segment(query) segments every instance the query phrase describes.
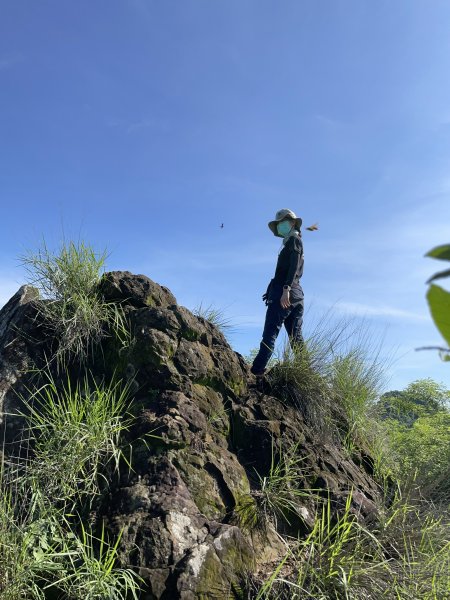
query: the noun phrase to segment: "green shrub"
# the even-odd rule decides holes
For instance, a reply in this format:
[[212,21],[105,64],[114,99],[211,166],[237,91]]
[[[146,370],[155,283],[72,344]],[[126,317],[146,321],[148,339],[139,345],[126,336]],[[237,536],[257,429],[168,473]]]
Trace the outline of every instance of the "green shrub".
[[49,250],[44,240],[41,248],[34,252],[30,251],[20,258],[29,276],[29,282],[39,290],[42,298],[37,304],[44,321],[50,332],[59,342],[55,353],[58,363],[63,363],[69,358],[82,362],[94,345],[111,332],[118,336],[123,344],[127,344],[130,339],[122,307],[116,303],[104,301],[98,290],[98,286],[106,259],[106,252],[98,253],[90,246],[82,242],[64,242],[56,253]]
[[450,494],[449,472],[450,466],[450,412],[449,407],[450,390],[430,379],[414,381],[405,390],[386,392],[379,401],[377,409],[389,438],[389,445],[397,463],[398,476],[404,483],[409,482],[421,488],[421,493],[437,501],[450,502]]

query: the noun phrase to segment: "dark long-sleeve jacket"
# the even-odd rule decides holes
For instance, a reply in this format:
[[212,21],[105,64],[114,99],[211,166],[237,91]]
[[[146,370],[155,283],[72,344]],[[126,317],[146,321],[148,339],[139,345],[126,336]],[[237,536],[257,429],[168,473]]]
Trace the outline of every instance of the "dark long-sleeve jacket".
[[303,244],[300,236],[291,236],[288,240],[279,254],[273,281],[275,284],[284,285],[295,286],[299,285],[299,280],[303,273],[304,260],[303,251]]

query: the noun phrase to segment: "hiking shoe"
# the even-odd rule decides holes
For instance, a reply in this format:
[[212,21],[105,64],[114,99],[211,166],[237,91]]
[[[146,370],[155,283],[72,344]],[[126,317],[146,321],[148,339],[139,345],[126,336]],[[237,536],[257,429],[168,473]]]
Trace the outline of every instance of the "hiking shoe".
[[253,365],[250,370],[252,374],[256,376],[257,377],[263,377],[265,375],[266,369],[264,369],[261,371],[255,371],[253,367]]

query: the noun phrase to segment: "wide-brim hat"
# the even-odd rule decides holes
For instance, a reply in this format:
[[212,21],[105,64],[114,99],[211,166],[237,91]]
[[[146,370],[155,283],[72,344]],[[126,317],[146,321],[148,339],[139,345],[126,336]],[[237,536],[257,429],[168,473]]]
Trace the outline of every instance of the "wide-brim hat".
[[302,220],[299,216],[298,218],[293,211],[289,209],[280,209],[275,216],[275,220],[269,222],[268,226],[276,237],[283,237],[278,233],[277,228],[278,223],[283,220],[287,217],[295,221],[295,225],[294,226],[296,230],[300,231],[300,229],[302,224]]

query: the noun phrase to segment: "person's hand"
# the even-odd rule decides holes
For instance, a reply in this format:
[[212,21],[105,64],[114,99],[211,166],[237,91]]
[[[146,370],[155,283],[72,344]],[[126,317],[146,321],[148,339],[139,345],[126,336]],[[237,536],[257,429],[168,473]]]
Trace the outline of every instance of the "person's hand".
[[291,305],[290,301],[290,297],[289,290],[285,289],[283,289],[283,292],[280,301],[281,306],[285,309],[290,307],[289,306]]

